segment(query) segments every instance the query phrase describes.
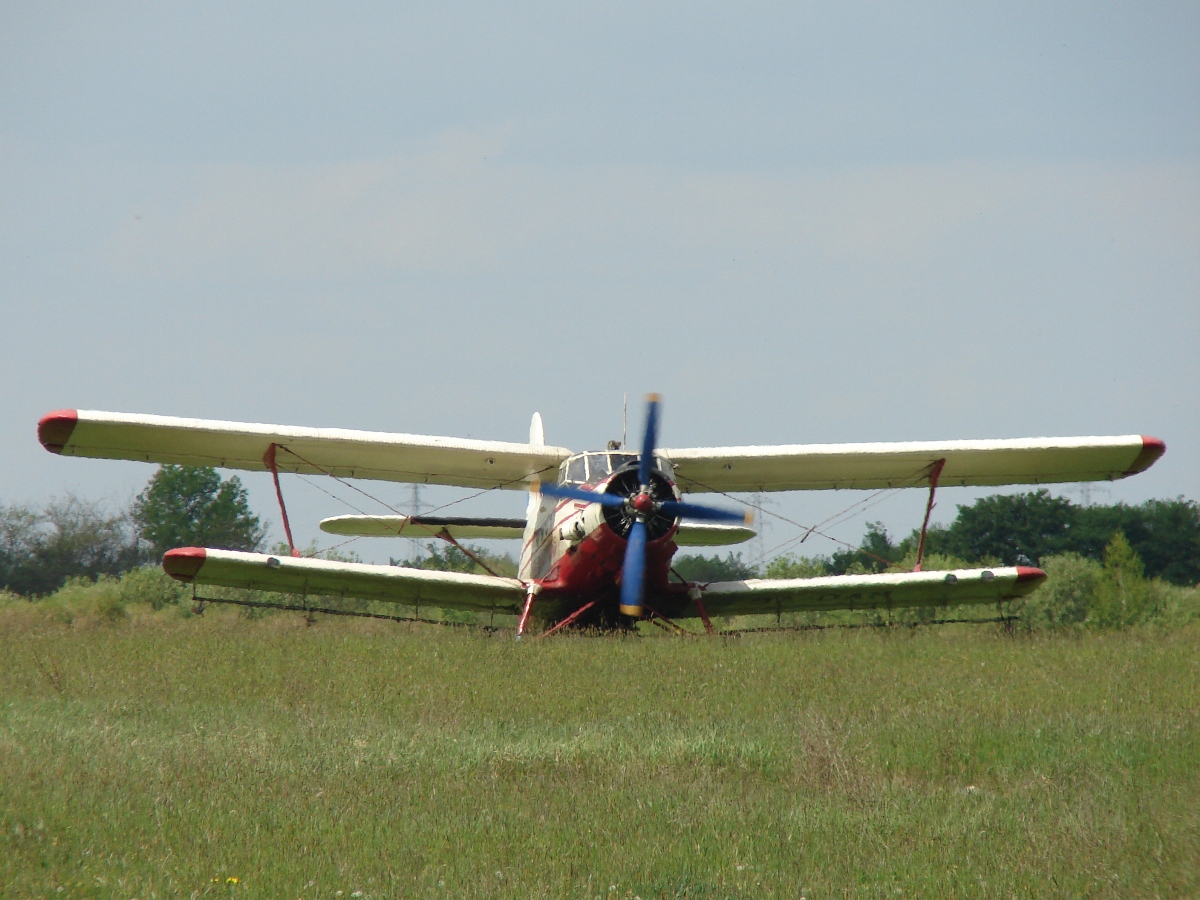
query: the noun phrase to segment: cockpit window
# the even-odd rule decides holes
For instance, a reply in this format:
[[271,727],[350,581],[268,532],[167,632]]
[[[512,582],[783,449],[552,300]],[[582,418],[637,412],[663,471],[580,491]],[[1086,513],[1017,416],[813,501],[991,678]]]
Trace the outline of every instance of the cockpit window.
[[[576,484],[594,484],[600,482],[619,469],[630,464],[637,464],[638,454],[618,452],[610,453],[593,453],[583,454],[565,461],[560,470],[560,480]],[[673,477],[673,472],[669,463],[661,457],[655,457],[655,468],[669,477]]]
[[585,458],[581,456],[568,461],[567,481],[581,484],[587,481],[586,475]]
[[636,462],[638,458],[636,454],[624,453],[610,453],[609,455],[613,472],[625,465]]
[[587,454],[588,466],[588,483],[595,483],[607,477],[610,473],[609,464],[609,456],[605,453]]

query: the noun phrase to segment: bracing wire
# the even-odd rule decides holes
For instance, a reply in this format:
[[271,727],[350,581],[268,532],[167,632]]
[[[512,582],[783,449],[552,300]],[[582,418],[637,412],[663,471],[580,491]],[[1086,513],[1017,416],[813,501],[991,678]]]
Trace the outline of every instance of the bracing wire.
[[[406,519],[411,518],[380,498],[338,476],[321,466],[305,458],[285,445],[276,445],[282,450],[311,467],[378,504],[393,513]],[[474,493],[443,504],[426,512],[435,513],[499,489],[525,481],[525,476],[490,487],[485,488]],[[491,574],[497,575],[488,564],[462,545],[443,530],[442,532],[431,531],[430,537],[445,540],[457,548]],[[297,472],[298,476],[307,483],[315,487],[362,515],[368,515],[348,501],[320,487]],[[325,553],[357,541],[360,535],[316,552]],[[415,538],[397,533],[397,536],[404,536],[416,546],[420,547]],[[548,466],[534,474],[541,475],[554,466]]]
[[[856,507],[886,493],[913,486],[924,476],[925,472],[923,468],[901,484],[883,489],[868,497],[858,501],[834,516],[814,526],[807,526],[781,514],[765,508],[761,509],[762,515],[769,515],[805,532],[801,541],[813,533],[856,552],[860,552],[887,566],[893,565],[893,561],[885,559],[849,542],[837,538],[819,529],[831,521],[840,519]],[[742,500],[732,494],[715,488],[693,479],[688,480],[706,490],[724,497],[740,504]],[[791,539],[750,561],[751,566],[756,564],[783,546],[793,543],[798,539]],[[870,506],[889,498],[882,497]]]

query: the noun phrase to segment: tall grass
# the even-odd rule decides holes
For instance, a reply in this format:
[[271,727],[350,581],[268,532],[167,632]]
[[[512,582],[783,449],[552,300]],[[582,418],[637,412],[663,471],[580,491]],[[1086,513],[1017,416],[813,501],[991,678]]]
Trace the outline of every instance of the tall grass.
[[320,619],[310,628],[297,613],[249,619],[224,609],[189,618],[185,608],[126,603],[123,615],[50,616],[14,601],[0,617],[0,894],[21,897],[363,897],[725,897],[1186,896],[1200,893],[1200,668],[1197,626],[1007,635],[990,627],[749,635],[714,639],[568,636],[514,644],[509,636],[413,625]]

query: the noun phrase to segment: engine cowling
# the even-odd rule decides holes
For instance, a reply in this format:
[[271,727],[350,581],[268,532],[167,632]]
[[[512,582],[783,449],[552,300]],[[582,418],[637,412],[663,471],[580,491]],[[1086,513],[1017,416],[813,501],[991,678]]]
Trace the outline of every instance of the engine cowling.
[[[636,463],[617,471],[608,482],[604,492],[633,500],[641,491]],[[618,507],[603,507],[603,514],[606,522],[612,531],[627,540],[636,516],[629,504]],[[648,541],[658,540],[668,534],[677,521],[674,517],[659,511],[650,513],[645,518]],[[678,499],[671,482],[657,470],[651,472],[648,496],[655,503]]]

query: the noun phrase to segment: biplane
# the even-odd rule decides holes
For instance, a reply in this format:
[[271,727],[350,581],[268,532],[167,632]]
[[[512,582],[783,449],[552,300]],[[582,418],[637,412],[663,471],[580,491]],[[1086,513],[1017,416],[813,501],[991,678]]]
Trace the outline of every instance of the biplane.
[[[321,428],[306,428],[78,410],[53,411],[38,422],[39,440],[48,451],[65,456],[120,459],[272,472],[291,555],[186,547],[169,550],[161,561],[166,572],[180,581],[314,597],[331,596],[402,603],[421,617],[421,607],[518,615],[518,638],[534,612],[554,630],[573,624],[618,627],[645,617],[658,620],[699,619],[711,633],[712,619],[803,611],[998,603],[1029,594],[1046,576],[1029,565],[922,572],[925,534],[938,485],[991,486],[1112,480],[1143,472],[1166,451],[1162,440],[1141,436],[719,447],[671,449],[658,447],[660,399],[649,395],[642,443],[632,449],[613,441],[604,451],[578,452],[545,443],[541,417],[534,413],[527,444]],[[685,494],[893,488],[916,487],[930,491],[914,572],[700,583],[671,579],[671,559],[680,546],[722,546],[754,537],[746,512],[684,499]],[[343,515],[321,521],[322,530],[335,535],[425,537],[447,540],[510,538],[522,540],[516,578],[304,558],[295,549],[280,486],[281,472],[529,492],[526,516],[512,519],[390,515]]]

